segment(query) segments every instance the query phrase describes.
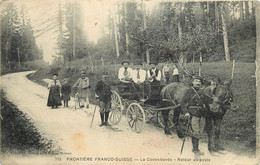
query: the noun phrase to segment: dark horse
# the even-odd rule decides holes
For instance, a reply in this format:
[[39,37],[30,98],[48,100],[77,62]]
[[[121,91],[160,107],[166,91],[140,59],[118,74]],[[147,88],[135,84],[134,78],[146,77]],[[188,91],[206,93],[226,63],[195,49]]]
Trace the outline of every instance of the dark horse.
[[[233,105],[233,95],[230,89],[231,83],[232,85],[232,80],[231,80],[215,86],[209,86],[204,89],[205,94],[209,96],[213,99],[213,103],[210,106],[210,110],[207,116],[206,117],[206,131],[208,135],[208,150],[211,152],[222,150],[224,150],[225,149],[220,146],[220,131],[222,120],[227,110],[230,109]],[[213,126],[215,127],[215,131],[213,133]],[[214,141],[213,139],[213,135],[215,135]]]
[[[184,111],[187,111],[189,104],[193,99],[199,99],[205,106],[208,111],[210,106],[208,106],[212,103],[212,99],[208,96],[202,94],[200,90],[200,96],[198,96],[198,93],[193,88],[186,85],[182,83],[178,83],[174,82],[174,83],[169,84],[164,87],[161,92],[161,106],[163,107],[167,107],[175,105],[180,105],[178,108],[174,109],[173,123],[178,126],[178,121],[180,113]],[[168,115],[170,110],[163,110],[162,113],[165,125],[165,134],[171,134],[169,129],[168,122]]]
[[[208,135],[208,148],[209,152],[224,149],[219,146],[220,136],[220,128],[223,117],[227,110],[231,108],[233,97],[230,89],[231,81],[222,84],[212,85],[208,86],[201,90],[204,97],[199,98],[205,104],[206,112],[206,131]],[[161,98],[162,102],[161,103],[162,107],[165,107],[179,104],[181,107],[174,109],[174,114],[173,121],[177,126],[178,122],[179,116],[182,111],[186,111],[188,107],[189,102],[196,97],[195,91],[190,87],[182,83],[171,83],[164,87],[161,92]],[[165,123],[165,133],[170,134],[168,123],[168,115],[170,110],[162,111],[163,116]],[[212,132],[214,125],[216,129]],[[215,134],[214,142],[212,137]]]

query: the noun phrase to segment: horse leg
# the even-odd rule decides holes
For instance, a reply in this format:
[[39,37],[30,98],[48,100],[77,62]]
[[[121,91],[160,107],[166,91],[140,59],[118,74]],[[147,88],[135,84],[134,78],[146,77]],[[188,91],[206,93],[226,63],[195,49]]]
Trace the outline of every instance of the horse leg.
[[213,130],[212,119],[210,117],[206,117],[206,130],[208,137],[208,150],[211,152],[215,151],[215,148],[213,146],[212,141],[213,143],[212,134],[212,128]]
[[176,127],[178,124],[180,114],[181,110],[181,108],[178,108],[174,110],[173,122]]
[[165,124],[165,131],[164,129],[165,133],[165,134],[170,135],[171,135],[171,134],[168,124],[168,122],[169,118],[168,120],[169,110],[165,110],[163,111],[162,112],[163,117]]
[[222,120],[223,119],[217,119],[216,121],[215,119],[215,124],[216,128],[215,133],[215,148],[218,150],[224,150],[224,148],[220,146],[220,128]]

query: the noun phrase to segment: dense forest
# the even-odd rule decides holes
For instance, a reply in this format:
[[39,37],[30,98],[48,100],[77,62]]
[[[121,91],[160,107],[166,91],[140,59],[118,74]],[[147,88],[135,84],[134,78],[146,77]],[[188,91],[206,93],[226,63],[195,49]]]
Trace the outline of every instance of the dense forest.
[[6,3],[1,6],[1,15],[0,19],[1,23],[1,73],[6,72],[14,70],[18,70],[21,69],[26,61],[30,61],[42,59],[42,50],[37,47],[31,23],[30,18],[25,11],[22,5],[19,10],[14,3]]
[[1,6],[1,54],[2,70],[11,70],[19,68],[25,61],[31,61],[43,58],[43,50],[36,45],[36,37],[54,30],[57,35],[55,49],[57,49],[54,61],[54,65],[68,66],[73,61],[83,58],[86,66],[113,64],[117,63],[123,59],[129,59],[132,63],[136,59],[140,59],[145,63],[152,61],[162,62],[170,60],[184,66],[188,62],[202,62],[224,61],[228,62],[233,59],[244,62],[254,62],[255,58],[256,42],[255,2],[251,1],[225,1],[183,2],[164,2],[158,3],[151,8],[147,1],[135,2],[128,2],[118,1],[111,6],[106,17],[106,22],[102,27],[103,34],[96,43],[90,41],[84,31],[84,23],[89,22],[84,16],[84,10],[81,1],[65,2],[53,2],[57,14],[49,16],[44,19],[40,20],[41,27],[47,27],[39,30],[32,26],[29,14],[25,11],[23,6],[17,6],[12,2],[8,2]]
[[256,39],[255,6],[254,2],[245,1],[211,2],[165,2],[159,3],[150,10],[146,10],[146,4],[144,1],[139,3],[131,2],[118,2],[110,11],[107,19],[107,23],[103,30],[107,30],[107,34],[100,38],[96,44],[87,41],[87,36],[82,35],[81,26],[83,21],[79,3],[70,3],[65,5],[66,25],[66,30],[60,30],[58,43],[60,50],[59,62],[66,63],[78,58],[86,58],[90,65],[95,60],[102,63],[106,62],[111,64],[121,60],[127,58],[133,62],[138,58],[147,63],[154,61],[161,62],[171,60],[184,66],[188,62],[193,62],[204,61],[208,62],[217,61],[229,61],[233,59],[245,62],[254,62],[255,58]]

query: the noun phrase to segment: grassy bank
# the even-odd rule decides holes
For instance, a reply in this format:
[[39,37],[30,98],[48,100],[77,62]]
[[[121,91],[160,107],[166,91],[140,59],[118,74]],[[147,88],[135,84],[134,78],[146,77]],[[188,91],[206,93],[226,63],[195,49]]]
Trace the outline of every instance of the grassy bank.
[[1,90],[1,115],[3,119],[1,122],[1,135],[2,139],[1,140],[2,144],[1,151],[2,153],[23,154],[54,154],[57,150],[55,151],[52,141],[45,138],[40,135],[39,132],[32,121],[28,117],[28,116],[17,109],[16,106],[7,100],[3,92]]
[[[231,87],[234,97],[234,101],[238,104],[239,108],[236,112],[228,111],[224,117],[221,130],[223,134],[221,134],[224,144],[227,149],[237,153],[250,153],[248,154],[254,153],[255,149],[256,137],[256,84],[254,75],[255,73],[255,63],[243,63],[237,62],[235,67],[234,78],[233,83]],[[75,63],[70,65],[70,68],[55,67],[42,69],[33,74],[28,76],[31,80],[38,82],[43,85],[47,85],[40,81],[45,78],[52,78],[52,73],[57,72],[59,73],[59,79],[61,80],[67,77],[70,79],[70,84],[73,85],[80,76],[80,70],[84,67]],[[213,75],[220,76],[223,81],[231,78],[232,63],[202,63],[202,76]],[[108,71],[112,80],[117,80],[117,72],[120,66],[119,63],[118,65],[102,66],[103,65],[94,66],[94,73],[87,67],[87,75],[90,80],[91,90],[92,92],[91,101],[94,102],[94,90],[95,84],[100,78],[102,71],[104,70]],[[189,71],[198,74],[198,70],[199,64],[195,63],[194,65],[190,63],[187,67]],[[142,66],[147,70],[148,66]],[[163,68],[160,64],[158,68]],[[81,63],[85,63],[82,60]]]

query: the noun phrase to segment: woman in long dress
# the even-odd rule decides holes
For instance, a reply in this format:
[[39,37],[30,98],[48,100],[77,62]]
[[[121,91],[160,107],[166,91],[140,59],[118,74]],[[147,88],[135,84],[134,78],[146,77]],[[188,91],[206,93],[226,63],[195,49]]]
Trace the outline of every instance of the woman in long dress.
[[54,108],[58,108],[57,107],[62,105],[61,102],[60,91],[61,93],[61,84],[59,80],[57,80],[58,75],[56,72],[54,75],[53,73],[53,78],[49,83],[48,85],[49,93],[48,99],[47,106]]

